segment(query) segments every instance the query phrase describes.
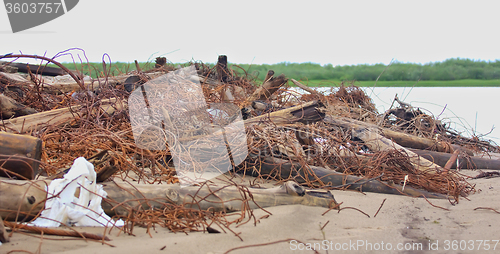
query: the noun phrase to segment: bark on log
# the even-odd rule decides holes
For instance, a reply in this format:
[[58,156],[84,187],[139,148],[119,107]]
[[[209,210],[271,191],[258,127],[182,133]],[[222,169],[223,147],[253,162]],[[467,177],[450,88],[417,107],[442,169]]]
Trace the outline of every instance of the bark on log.
[[[26,133],[33,132],[50,125],[60,125],[66,123],[71,119],[78,117],[78,112],[83,106],[74,106],[72,107],[62,108],[38,113],[11,119],[0,124],[0,128],[4,131],[12,133]],[[101,105],[99,109],[111,115],[116,110],[121,110],[125,106],[123,102],[119,101],[115,98],[100,100]]]
[[399,132],[395,131],[385,128],[380,127],[376,125],[355,120],[350,118],[340,117],[326,116],[324,120],[325,122],[345,128],[349,129],[362,128],[369,128],[378,132],[385,137],[391,139],[395,142],[402,146],[412,148],[424,150],[433,148],[437,151],[442,152],[453,152],[453,150],[461,149],[472,155],[473,153],[457,145],[449,144],[446,142],[441,141],[437,142],[433,140]]
[[[321,167],[308,165],[306,169],[298,163],[291,163],[288,161],[275,158],[266,158],[260,163],[255,161],[255,166],[262,176],[276,176],[286,179],[293,177],[297,182],[302,183],[320,181],[331,186],[347,186],[346,189],[356,190],[364,192],[372,192],[388,194],[407,195],[414,197],[438,198],[442,199],[447,197],[441,194],[428,192],[424,190],[420,190],[407,186],[405,187],[403,192],[402,186],[391,183],[385,183],[378,180],[369,181],[367,182],[368,179],[340,173]],[[311,171],[315,174],[305,173]]]
[[20,135],[3,132],[0,132],[0,176],[9,177],[15,177],[18,179],[32,180],[39,173],[39,161],[41,157],[42,145],[42,141],[38,138],[26,135]]
[[[164,208],[166,203],[172,203],[195,209],[232,212],[240,210],[244,207],[244,203],[248,201],[249,208],[254,209],[273,206],[298,204],[312,206],[319,206],[329,208],[333,207],[337,204],[329,191],[312,191],[306,190],[292,182],[279,187],[268,189],[246,188],[249,192],[246,196],[242,196],[242,189],[227,185],[217,185],[191,186],[181,188],[179,184],[138,184],[132,185],[127,182],[103,182],[103,188],[108,194],[107,198],[103,199],[102,206],[105,213],[111,216],[116,214],[127,215],[131,208],[142,208],[146,210],[153,208]],[[42,181],[0,180],[0,216],[9,220],[31,218],[43,209],[47,195],[45,188],[50,184],[50,180]]]

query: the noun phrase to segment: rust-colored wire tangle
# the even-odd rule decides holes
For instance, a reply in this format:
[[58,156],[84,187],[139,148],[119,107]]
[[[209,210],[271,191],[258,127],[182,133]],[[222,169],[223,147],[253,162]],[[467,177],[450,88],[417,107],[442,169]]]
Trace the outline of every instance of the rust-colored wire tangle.
[[[142,149],[135,142],[128,110],[125,104],[130,94],[120,85],[110,85],[105,77],[97,81],[100,87],[95,91],[79,97],[65,93],[59,94],[51,94],[44,92],[44,88],[35,78],[33,86],[20,86],[22,97],[8,89],[10,95],[31,107],[41,111],[78,105],[82,106],[72,110],[73,118],[61,124],[46,125],[39,129],[28,134],[40,138],[44,144],[41,161],[42,173],[48,176],[56,175],[71,165],[75,158],[82,156],[88,158],[104,150],[108,151],[112,159],[109,163],[95,166],[98,172],[107,165],[119,168],[113,177],[124,180],[151,184],[164,182],[175,183],[179,182],[173,163],[172,154],[169,149],[155,150]],[[406,175],[410,176],[407,185],[434,192],[448,194],[456,198],[473,190],[472,186],[466,182],[465,178],[456,173],[442,174],[437,176],[415,170],[409,160],[408,155],[399,151],[364,153],[368,161],[364,161],[354,156],[345,156],[346,153],[359,155],[364,148],[362,143],[351,138],[350,131],[321,122],[305,124],[301,123],[292,123],[278,126],[271,122],[264,122],[246,126],[246,131],[249,157],[263,158],[270,156],[301,164],[305,169],[307,165],[323,167],[348,174],[369,178],[377,177],[383,174],[382,180],[401,183]],[[121,204],[127,211],[125,232],[132,233],[134,224],[150,228],[158,225],[176,232],[183,232],[204,230],[214,224],[231,231],[229,226],[253,217],[251,210],[245,208],[237,215],[220,212],[204,211],[163,201],[164,208],[144,209]],[[376,123],[378,114],[370,98],[360,89],[354,86],[347,87],[343,85],[323,96],[311,95],[295,96],[286,86],[274,94],[271,111],[314,99],[324,101],[329,113],[370,121]],[[256,88],[255,81],[245,73],[241,75],[231,72],[225,83],[207,81],[217,79],[216,69],[202,63],[191,63],[196,66],[197,72],[201,79],[201,87],[207,103],[222,103],[224,91],[231,91],[234,98],[232,103],[240,107]],[[261,178],[272,179],[280,182],[294,178],[282,177],[279,172],[263,175],[249,164],[243,162],[236,171],[252,173]],[[412,127],[401,130],[418,134],[435,130],[423,125],[417,126],[414,121]],[[115,98],[110,105],[115,109],[113,113],[107,113],[101,109],[101,100]],[[327,184],[318,180],[310,181],[315,177],[306,179],[304,185],[313,188],[321,187]],[[248,192],[242,189],[242,201],[251,202]],[[432,122],[433,118],[420,116],[419,124],[424,121]],[[176,69],[171,66],[154,71],[167,71]],[[386,118],[381,125],[392,125]],[[3,88],[15,85],[1,83]],[[189,99],[190,94],[181,94]],[[451,140],[452,136],[443,136]],[[227,216],[236,216],[235,220]],[[315,174],[311,170],[308,174]]]

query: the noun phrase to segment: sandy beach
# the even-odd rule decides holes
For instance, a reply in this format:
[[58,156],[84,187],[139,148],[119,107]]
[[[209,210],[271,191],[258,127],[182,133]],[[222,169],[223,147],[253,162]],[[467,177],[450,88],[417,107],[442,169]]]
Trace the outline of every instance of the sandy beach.
[[[459,204],[453,205],[447,200],[426,200],[422,198],[412,198],[404,196],[373,193],[362,193],[350,191],[333,191],[335,198],[344,209],[340,211],[332,210],[324,214],[328,209],[320,207],[313,207],[297,205],[269,207],[266,211],[254,210],[257,221],[252,220],[240,226],[232,225],[231,229],[241,237],[243,241],[230,232],[215,234],[206,232],[174,233],[165,228],[157,227],[148,234],[145,228],[134,226],[133,235],[124,234],[115,229],[107,234],[113,247],[98,242],[66,237],[46,236],[16,232],[11,237],[10,242],[0,246],[0,253],[109,253],[282,253],[335,253],[339,252],[366,253],[496,253],[500,250],[498,224],[499,214],[492,210],[480,208],[491,208],[500,211],[500,187],[498,178],[468,180],[476,189],[476,193],[470,195],[467,199],[461,198]],[[74,228],[79,231],[102,234],[104,228]],[[473,176],[477,175],[479,171],[463,170],[462,173]],[[379,212],[375,215],[383,201],[384,202]]]

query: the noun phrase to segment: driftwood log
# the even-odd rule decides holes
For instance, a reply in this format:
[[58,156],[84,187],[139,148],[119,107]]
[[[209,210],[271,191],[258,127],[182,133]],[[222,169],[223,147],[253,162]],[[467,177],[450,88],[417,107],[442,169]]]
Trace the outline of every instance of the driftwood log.
[[468,151],[457,145],[450,144],[446,142],[433,140],[399,132],[377,126],[378,125],[363,122],[357,120],[344,117],[338,117],[328,116],[323,120],[327,123],[349,129],[368,128],[375,131],[379,133],[383,136],[392,140],[400,145],[405,147],[419,149],[423,150],[434,149],[440,152],[453,152],[453,150],[461,149],[466,151],[470,155],[474,154],[472,152]]
[[0,83],[1,83],[13,86],[32,85],[32,83],[22,76],[16,73],[10,73],[0,72]]
[[[48,76],[43,76],[39,73],[36,75],[34,74],[26,78],[17,73],[10,73],[0,72],[0,83],[7,84],[10,86],[23,86],[34,87],[34,82],[38,82],[43,88],[44,92],[53,94],[68,93],[75,91],[82,91],[81,85],[84,85],[85,90],[94,91],[96,90],[105,84],[114,87],[119,85],[123,85],[125,90],[130,92],[139,85],[145,82],[140,83],[136,82],[140,79],[138,75],[133,74],[116,76],[101,78],[91,78],[87,76],[83,78],[79,78],[77,82],[72,75],[66,75],[54,77]],[[164,72],[152,72],[150,73],[143,73],[142,77],[146,78],[150,80],[165,74]]]
[[439,198],[439,199],[446,198],[446,196],[441,194],[433,193],[423,190],[418,190],[408,186],[404,188],[400,185],[392,183],[386,183],[382,182],[377,179],[368,179],[340,173],[334,171],[326,168],[308,165],[305,167],[298,163],[291,163],[291,162],[276,158],[263,158],[265,159],[255,161],[254,166],[261,176],[277,176],[286,179],[292,176],[297,183],[316,182],[320,181],[332,188],[338,187],[336,188],[344,187],[347,189],[356,190],[364,192],[372,192],[388,194],[406,195],[414,197]]
[[14,67],[2,64],[0,60],[0,72],[12,73],[16,73],[18,72],[18,68],[16,67]]
[[0,94],[0,115],[1,119],[7,119],[11,118],[16,117],[33,114],[37,112],[36,110],[30,107],[24,105],[9,97],[2,94]]
[[[268,189],[262,189],[242,187],[238,187],[229,184],[225,185],[206,184],[201,187],[197,186],[182,187],[178,184],[164,184],[160,185],[144,184],[132,184],[116,181],[103,183],[104,190],[108,193],[107,198],[103,199],[102,206],[106,214],[112,216],[116,214],[125,215],[132,210],[140,207],[144,209],[157,208],[164,208],[166,203],[182,205],[196,209],[231,212],[241,210],[247,202],[249,208],[254,209],[273,206],[298,204],[331,208],[337,205],[333,196],[329,191],[309,191],[293,182],[286,183],[279,187]],[[43,209],[47,195],[46,190],[51,180],[26,181],[5,179],[0,181],[0,214],[4,219],[13,220],[31,219]]]
[[216,67],[217,76],[220,82],[227,82],[230,76],[230,72],[227,66],[227,56],[225,55],[221,55],[218,57],[218,61]]
[[48,186],[48,182],[42,181],[7,180],[0,180],[0,216],[7,220],[20,220],[33,218],[43,209],[47,195],[46,190]]
[[273,93],[277,91],[280,87],[286,84],[288,80],[287,79],[284,74],[279,75],[278,77],[274,77],[274,72],[273,70],[269,70],[267,74],[263,84],[252,94],[246,99],[244,104],[243,104],[245,107],[251,104],[252,102],[257,101],[264,101],[270,98]]
[[407,154],[411,163],[419,170],[434,174],[439,173],[444,171],[444,169],[438,165],[426,159],[419,156],[411,151],[400,145],[384,137],[377,133],[366,128],[353,129],[353,136],[362,140],[363,140],[365,145],[369,147],[373,151],[402,150]]
[[[151,73],[144,73],[141,76],[132,74],[101,78],[91,78],[87,76],[83,80],[79,80],[84,84],[86,90],[94,91],[105,85],[109,86],[114,87],[118,85],[123,85],[125,90],[131,91],[141,84],[148,80],[153,79],[160,76],[164,74],[163,72],[153,72]],[[82,90],[78,82],[72,79],[72,77],[68,75],[57,77],[46,77],[38,75],[37,74],[36,78],[40,80],[43,85],[44,91],[54,94],[67,93],[75,91],[80,91]],[[136,78],[143,78],[148,79],[143,82],[139,83],[137,82]]]
[[[4,131],[14,133],[27,133],[40,130],[40,129],[50,125],[61,125],[67,123],[71,119],[79,116],[79,111],[83,106],[78,104],[77,106],[62,108],[19,117],[11,119],[0,124],[0,128]],[[109,99],[100,100],[100,110],[109,114],[111,114],[117,110],[123,109],[124,103],[114,98]]]
[[[162,203],[169,202],[191,208],[205,210],[232,212],[241,210],[248,201],[248,208],[255,209],[283,205],[290,205],[297,204],[311,206],[317,206],[329,208],[334,207],[337,203],[329,191],[312,191],[306,190],[294,182],[288,182],[279,187],[268,189],[262,189],[242,187],[236,187],[233,185],[224,185],[205,184],[201,188],[197,186],[181,187],[177,184],[159,185],[135,185],[113,182],[104,184],[104,188],[108,194],[108,198],[103,200],[102,206],[107,214],[127,214],[130,207],[142,206],[142,208],[147,209],[151,207],[163,207]],[[114,207],[118,204],[125,204],[119,207]],[[244,198],[241,193],[247,193]]]
[[[276,111],[266,114],[244,120],[243,122],[245,126],[248,126],[256,124],[271,122],[276,125],[281,125],[294,123],[299,122],[307,124],[317,122],[322,120],[325,116],[324,110],[324,106],[321,102],[317,101],[312,101],[296,106]],[[166,109],[162,109],[162,113],[165,119],[166,119],[165,124],[170,126],[170,118]],[[218,132],[211,133],[211,135],[223,135],[223,131],[216,131]],[[206,135],[201,135],[199,136],[193,136],[189,138],[191,139],[200,138]]]
[[[56,78],[49,76],[45,76],[32,74],[32,75],[26,78],[18,73],[6,73],[0,72],[0,82],[9,86],[8,89],[11,90],[15,87],[34,87],[34,82],[36,82],[43,87],[43,91],[49,93],[56,94],[81,90],[79,83],[74,80],[71,76],[60,76]],[[89,86],[90,88],[94,87],[94,89],[98,88],[99,80],[95,80],[96,86]],[[84,81],[88,84],[92,83],[88,76]],[[111,78],[108,80],[115,80],[115,78]]]
[[[30,72],[35,73],[42,74],[46,76],[55,76],[64,75],[68,73],[62,69],[54,67],[52,67],[44,65],[38,65],[22,63],[18,63],[10,62],[0,61],[0,64],[17,68],[18,73],[19,72],[26,73]],[[77,74],[77,71],[73,73]]]
[[245,120],[245,125],[256,124],[263,122],[271,121],[273,123],[278,125],[281,124],[287,124],[296,122],[309,123],[313,123],[322,120],[325,116],[324,110],[324,106],[321,102],[317,101],[311,101],[306,103],[296,106],[272,112],[272,113],[265,114]]
[[31,180],[38,174],[39,168],[39,161],[41,157],[42,147],[42,141],[38,138],[26,135],[20,135],[3,132],[0,132],[0,176],[20,179]]
[[157,57],[155,60],[155,68],[161,68],[165,66],[166,66],[167,61],[166,57]]
[[296,85],[298,87],[304,90],[305,91],[309,92],[310,94],[317,95],[322,95],[321,93],[305,85],[304,85],[296,80],[295,79],[291,79],[292,83]]
[[[459,168],[466,169],[479,169],[500,170],[500,160],[483,158],[477,157],[467,157],[459,156],[458,159]],[[444,153],[426,150],[412,149],[408,149],[426,159],[433,162],[442,167],[444,167],[448,162],[453,155],[448,153]],[[457,160],[453,160],[451,165],[450,165],[452,169],[457,169]]]

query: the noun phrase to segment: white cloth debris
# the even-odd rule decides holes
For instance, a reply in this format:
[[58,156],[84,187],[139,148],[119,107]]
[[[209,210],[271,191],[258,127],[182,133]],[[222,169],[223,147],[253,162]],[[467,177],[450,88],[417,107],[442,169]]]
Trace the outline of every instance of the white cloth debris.
[[[102,197],[106,197],[107,193],[103,189],[102,185],[96,183],[96,174],[93,164],[89,162],[84,158],[80,157],[75,160],[68,173],[66,173],[62,179],[56,179],[52,181],[47,190],[48,198],[45,204],[45,210],[43,210],[39,218],[32,222],[35,226],[44,227],[57,227],[61,224],[80,226],[123,226],[123,221],[120,220],[115,223],[109,216],[105,214],[101,206]],[[79,188],[79,195],[75,198],[75,193]]]

